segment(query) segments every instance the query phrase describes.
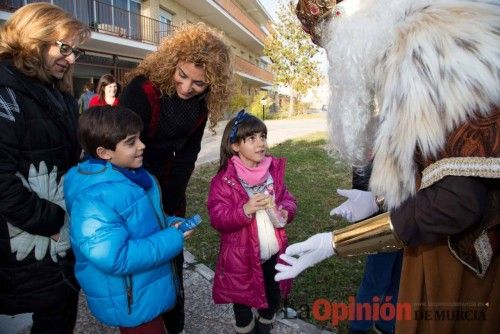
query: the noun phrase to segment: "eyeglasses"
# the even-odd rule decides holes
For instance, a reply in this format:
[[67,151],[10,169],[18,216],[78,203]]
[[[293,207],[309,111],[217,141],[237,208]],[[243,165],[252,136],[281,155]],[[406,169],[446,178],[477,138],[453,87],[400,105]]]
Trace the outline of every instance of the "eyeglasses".
[[78,48],[74,48],[70,45],[60,41],[56,41],[56,44],[60,47],[60,51],[61,55],[68,57],[72,52],[76,61],[84,52]]

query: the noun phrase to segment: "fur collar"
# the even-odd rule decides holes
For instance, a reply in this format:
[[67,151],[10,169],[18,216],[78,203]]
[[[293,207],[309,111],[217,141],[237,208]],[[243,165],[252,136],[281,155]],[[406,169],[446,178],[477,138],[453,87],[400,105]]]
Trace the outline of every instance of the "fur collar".
[[[416,191],[415,177],[417,170],[414,160],[416,147],[420,149],[425,158],[432,158],[443,148],[447,133],[476,114],[487,115],[494,105],[500,105],[500,4],[491,1],[429,0],[397,0],[375,1],[346,0],[340,4],[360,3],[354,11],[346,13],[346,17],[330,22],[328,42],[324,44],[329,56],[332,99],[330,106],[330,130],[332,138],[339,137],[334,131],[360,131],[360,139],[354,138],[351,143],[332,140],[339,147],[344,147],[344,157],[354,164],[360,164],[367,160],[371,151],[375,154],[371,183],[373,193],[384,195],[389,208],[394,208]],[[336,114],[352,115],[341,117],[340,124],[333,124],[339,118]],[[352,123],[361,124],[365,128],[356,128]],[[339,138],[349,138],[347,134]]]

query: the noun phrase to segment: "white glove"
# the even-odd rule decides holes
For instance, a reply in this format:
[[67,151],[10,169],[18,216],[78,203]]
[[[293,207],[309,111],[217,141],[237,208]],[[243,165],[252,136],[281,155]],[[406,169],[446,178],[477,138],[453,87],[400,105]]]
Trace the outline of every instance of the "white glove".
[[51,257],[54,262],[58,262],[58,256],[62,258],[67,255],[67,250],[71,248],[69,229],[69,217],[66,213],[65,220],[64,224],[60,230],[59,235],[59,240],[55,240],[50,237],[50,253]]
[[346,190],[342,189],[337,189],[337,193],[340,195],[349,198],[343,203],[330,211],[330,215],[337,215],[351,222],[356,222],[369,217],[379,211],[379,208],[375,199],[375,196],[369,191],[363,191],[355,189]]
[[[16,253],[16,260],[21,261],[27,257],[30,252],[34,250],[35,259],[40,260],[45,257],[50,244],[50,248],[52,259],[56,262],[55,252],[61,256],[65,256],[65,252],[69,247],[69,234],[66,215],[65,219],[66,231],[64,231],[64,224],[60,232],[60,243],[57,247],[57,252],[55,245],[57,242],[48,237],[31,234],[8,223],[11,248],[12,253]],[[40,197],[58,205],[65,210],[65,204],[63,194],[64,175],[57,183],[57,166],[54,166],[50,174],[44,161],[41,161],[37,172],[35,165],[30,165],[29,172],[27,181],[18,171],[16,174],[21,180],[24,186],[31,191],[36,193]],[[68,237],[63,239],[64,232]]]
[[286,252],[279,257],[289,265],[279,263],[274,267],[278,272],[275,276],[275,281],[293,278],[309,267],[311,267],[329,257],[334,256],[333,233],[331,232],[326,232],[317,234],[307,239],[306,241],[294,244],[287,247]]
[[25,259],[29,254],[33,249],[36,260],[41,260],[45,257],[49,244],[49,238],[43,236],[35,235],[30,234],[14,226],[7,222],[8,229],[11,236],[11,252],[16,254],[16,260],[21,261]]

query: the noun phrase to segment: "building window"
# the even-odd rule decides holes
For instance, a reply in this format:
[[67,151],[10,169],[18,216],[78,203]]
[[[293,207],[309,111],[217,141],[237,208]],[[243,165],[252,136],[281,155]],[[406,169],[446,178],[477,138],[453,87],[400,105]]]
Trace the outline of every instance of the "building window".
[[53,4],[58,6],[73,14],[75,9],[74,7],[75,3],[74,2],[76,1],[72,0],[68,1],[69,0],[54,0],[53,3]]
[[160,23],[160,39],[172,34],[172,27],[173,17],[172,13],[162,9],[160,9],[159,19]]
[[[85,1],[79,0],[46,0],[42,2],[47,2],[58,6],[75,16],[78,20],[96,28],[96,29],[124,37],[127,36],[136,37],[140,37],[141,31],[141,0],[101,0],[95,1],[89,0]],[[15,5],[19,7],[25,4],[40,2],[40,0],[12,0]]]
[[137,39],[141,34],[141,5],[140,1],[131,0],[129,1],[130,21],[130,33],[129,35],[133,38]]

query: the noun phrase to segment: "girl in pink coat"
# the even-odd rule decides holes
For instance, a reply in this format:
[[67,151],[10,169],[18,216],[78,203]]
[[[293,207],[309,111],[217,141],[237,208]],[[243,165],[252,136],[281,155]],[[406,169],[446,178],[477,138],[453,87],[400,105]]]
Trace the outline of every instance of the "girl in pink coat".
[[[213,287],[213,299],[216,304],[232,303],[235,316],[235,328],[238,333],[270,333],[282,296],[288,295],[291,287],[291,281],[274,282],[275,267],[278,256],[287,248],[287,239],[284,227],[293,220],[297,208],[295,199],[288,191],[284,183],[285,167],[285,159],[267,155],[267,128],[261,120],[242,111],[227,124],[222,137],[220,165],[218,173],[212,180],[207,203],[211,224],[220,234],[220,246]],[[257,308],[257,319],[255,319],[251,307]]]

